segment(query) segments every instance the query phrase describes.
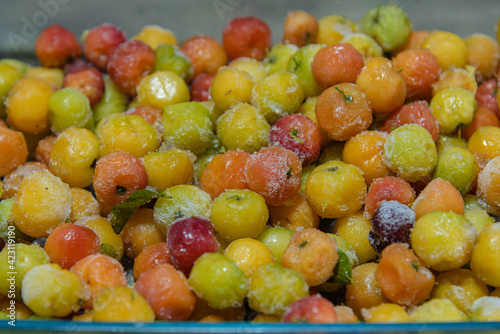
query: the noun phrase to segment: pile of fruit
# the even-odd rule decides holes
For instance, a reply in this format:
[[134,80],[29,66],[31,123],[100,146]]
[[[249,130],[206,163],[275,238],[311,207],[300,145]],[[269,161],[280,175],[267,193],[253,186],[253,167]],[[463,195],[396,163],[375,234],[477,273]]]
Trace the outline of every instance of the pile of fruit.
[[224,27],[221,42],[208,35],[195,35],[179,44],[173,32],[158,26],[147,26],[131,39],[116,25],[102,24],[82,33],[79,38],[61,25],[47,26],[36,39],[35,52],[41,66],[32,66],[15,59],[0,59],[0,300],[1,319],[62,319],[78,321],[231,321],[321,323],[500,321],[500,224],[494,221],[500,213],[499,41],[480,33],[463,38],[451,32],[414,30],[407,14],[394,3],[370,9],[359,23],[337,14],[318,18],[302,10],[289,12],[284,22],[282,42],[273,46],[270,28],[258,17],[236,17]]

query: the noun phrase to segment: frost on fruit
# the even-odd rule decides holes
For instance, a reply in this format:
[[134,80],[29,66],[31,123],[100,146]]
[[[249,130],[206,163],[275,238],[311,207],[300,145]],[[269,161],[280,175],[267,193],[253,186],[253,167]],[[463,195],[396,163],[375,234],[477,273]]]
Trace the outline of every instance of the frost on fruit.
[[41,316],[58,317],[64,317],[79,310],[82,301],[90,298],[90,292],[82,283],[81,279],[75,274],[61,268],[55,264],[43,264],[35,267],[26,273],[23,280],[22,293],[23,302],[36,314]]
[[169,228],[176,219],[192,217],[201,217],[210,219],[210,209],[212,204],[212,200],[209,194],[197,187],[192,185],[177,185],[166,189],[163,197],[158,199],[154,206],[154,220],[160,230],[166,235]]
[[397,201],[384,201],[379,205],[372,218],[372,223],[375,231],[384,243],[403,242],[407,242],[412,228],[415,223],[416,213],[407,206]]
[[475,300],[473,304],[470,312],[470,316],[471,320],[476,321],[500,321],[500,298],[492,296],[486,296]]
[[414,182],[431,173],[436,164],[438,159],[436,146],[429,132],[421,126],[413,124],[409,124],[399,127],[390,133],[385,145],[385,153],[388,167],[400,177],[409,182]]
[[60,224],[64,223],[70,214],[73,200],[71,194],[69,185],[63,182],[47,170],[31,173],[27,178],[22,181],[20,188],[13,205],[12,210],[13,221],[22,232],[30,236],[35,238],[48,236],[51,230]]

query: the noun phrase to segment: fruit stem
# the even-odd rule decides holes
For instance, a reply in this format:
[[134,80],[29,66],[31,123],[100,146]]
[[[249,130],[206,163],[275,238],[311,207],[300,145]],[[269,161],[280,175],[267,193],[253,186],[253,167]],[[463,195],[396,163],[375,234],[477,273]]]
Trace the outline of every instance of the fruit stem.
[[126,187],[121,185],[117,185],[115,191],[115,193],[119,195],[123,195],[125,194],[127,189]]
[[294,128],[289,131],[289,134],[292,138],[300,143],[304,143],[304,141],[302,139],[298,138],[299,131],[297,130],[299,129]]
[[241,201],[242,197],[243,196],[237,195],[234,195],[227,197],[226,200],[230,200],[233,199],[237,201]]
[[416,262],[412,262],[411,264],[414,269],[418,272],[420,267],[419,268],[419,264]]
[[341,90],[341,89],[337,87],[339,86],[335,86],[335,89],[343,95],[345,101],[349,103],[353,101],[353,97],[351,95],[347,94]]

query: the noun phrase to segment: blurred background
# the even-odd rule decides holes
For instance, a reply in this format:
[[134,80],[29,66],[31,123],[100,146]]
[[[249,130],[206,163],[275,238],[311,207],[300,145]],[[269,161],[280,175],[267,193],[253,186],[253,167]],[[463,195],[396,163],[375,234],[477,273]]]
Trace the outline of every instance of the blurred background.
[[0,57],[11,57],[27,59],[33,54],[34,41],[43,28],[52,24],[60,24],[68,28],[78,36],[85,30],[105,22],[114,24],[125,30],[130,38],[139,32],[144,25],[155,24],[173,31],[180,43],[192,35],[201,33],[211,35],[220,41],[223,28],[232,18],[239,16],[258,16],[269,24],[273,33],[273,43],[281,41],[283,31],[282,27],[287,11],[301,9],[316,15],[319,19],[328,15],[337,14],[358,22],[366,11],[378,5],[392,2],[397,4],[407,12],[415,29],[422,30],[438,29],[451,31],[465,38],[476,31],[494,37],[496,23],[500,15],[500,0],[404,0],[396,1],[376,0],[214,0],[75,0],[2,0],[0,12]]

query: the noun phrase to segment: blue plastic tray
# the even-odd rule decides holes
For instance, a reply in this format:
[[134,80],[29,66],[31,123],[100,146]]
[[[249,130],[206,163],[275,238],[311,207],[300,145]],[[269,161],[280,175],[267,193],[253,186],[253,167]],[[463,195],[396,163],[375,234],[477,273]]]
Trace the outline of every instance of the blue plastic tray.
[[254,324],[247,322],[208,323],[188,322],[125,323],[96,323],[61,321],[15,321],[15,327],[10,326],[6,321],[1,321],[0,326],[0,333],[66,333],[70,332],[89,333],[180,333],[219,333],[223,334],[236,333],[267,333],[277,334],[300,333],[371,333],[375,334],[390,333],[430,333],[434,334],[441,333],[468,333],[495,334],[500,333],[500,322],[441,323],[380,324],[368,324],[364,323],[354,324],[317,325],[305,324],[280,324],[276,323],[262,324]]

